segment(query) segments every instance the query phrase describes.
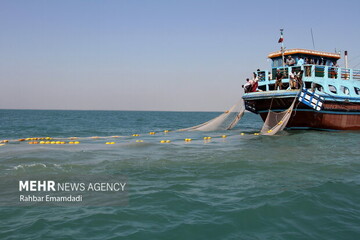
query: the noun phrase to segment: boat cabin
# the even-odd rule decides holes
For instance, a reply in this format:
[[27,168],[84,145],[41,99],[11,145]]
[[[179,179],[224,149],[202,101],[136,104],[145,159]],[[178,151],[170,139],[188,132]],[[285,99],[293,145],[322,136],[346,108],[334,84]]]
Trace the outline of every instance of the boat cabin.
[[[295,61],[295,65],[297,65],[301,57],[305,63],[301,64],[310,64],[328,66],[336,66],[337,64],[337,60],[340,59],[340,54],[323,52],[311,50],[301,49],[292,49],[284,51],[284,55],[285,61],[290,55]],[[283,60],[281,51],[277,51],[279,52],[269,53],[268,58],[272,59],[272,67],[275,68],[281,67],[286,64],[284,63],[283,65]]]
[[[290,76],[291,74],[295,74],[301,77],[303,84],[307,89],[311,89],[326,93],[349,97],[359,97],[360,93],[360,70],[358,70],[347,68],[340,68],[336,62],[342,57],[337,53],[332,53],[303,49],[290,49],[283,52],[279,51],[271,53],[267,56],[272,60],[272,71],[258,71],[259,84],[258,89],[261,91],[269,91],[276,90],[275,86],[277,70],[280,70],[284,77],[282,81],[283,86],[282,90],[289,90]],[[293,59],[292,64],[286,65],[286,61],[289,57]]]

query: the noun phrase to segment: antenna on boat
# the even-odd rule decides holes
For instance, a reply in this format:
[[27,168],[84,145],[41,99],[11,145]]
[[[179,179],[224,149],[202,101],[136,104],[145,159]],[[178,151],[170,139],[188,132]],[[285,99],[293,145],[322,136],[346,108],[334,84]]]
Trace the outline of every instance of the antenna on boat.
[[312,41],[313,47],[315,51],[315,46],[313,32],[311,27],[311,29],[311,30]]

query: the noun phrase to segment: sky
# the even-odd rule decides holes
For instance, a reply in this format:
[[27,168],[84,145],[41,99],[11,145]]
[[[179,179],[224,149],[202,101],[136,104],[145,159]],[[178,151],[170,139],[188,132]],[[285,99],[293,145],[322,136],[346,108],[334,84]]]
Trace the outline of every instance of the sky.
[[310,1],[306,0],[298,1],[181,0],[14,0],[0,0],[0,109],[54,109],[79,110],[216,111],[224,111],[240,100],[243,92],[241,86],[255,69],[270,69],[268,53],[279,50],[279,29],[284,28],[284,44],[287,49],[296,48],[313,49],[311,34],[312,28],[316,50],[332,52],[348,50],[350,66],[360,66],[360,33],[358,29],[360,21],[360,1]]

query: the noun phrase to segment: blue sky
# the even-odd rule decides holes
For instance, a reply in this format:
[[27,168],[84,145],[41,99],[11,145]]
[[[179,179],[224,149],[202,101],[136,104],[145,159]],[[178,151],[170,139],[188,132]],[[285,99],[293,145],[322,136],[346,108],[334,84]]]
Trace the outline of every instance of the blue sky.
[[332,52],[336,49],[349,51],[350,67],[360,63],[360,34],[358,30],[360,1],[303,1],[177,0],[63,0],[59,1],[35,0],[0,0],[0,109],[55,109],[108,110],[162,110],[185,111],[223,111],[230,107],[241,98],[242,90],[241,86],[256,68],[269,69],[269,62],[266,57],[268,53],[279,49],[279,29],[284,28],[285,47],[290,48],[313,48],[310,31],[313,28],[316,49]]

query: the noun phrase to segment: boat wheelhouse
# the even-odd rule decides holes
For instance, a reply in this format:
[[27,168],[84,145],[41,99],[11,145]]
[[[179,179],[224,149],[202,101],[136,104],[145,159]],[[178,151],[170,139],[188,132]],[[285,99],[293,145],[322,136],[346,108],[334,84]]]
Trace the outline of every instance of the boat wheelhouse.
[[[281,112],[287,110],[299,93],[300,89],[291,89],[291,76],[295,75],[299,76],[301,87],[305,88],[324,99],[324,101],[320,110],[314,109],[300,101],[297,102],[290,119],[286,127],[292,129],[313,129],[336,130],[360,130],[360,70],[351,69],[347,67],[347,59],[345,59],[346,67],[339,67],[337,61],[342,57],[337,53],[332,53],[302,49],[289,49],[289,50],[274,52],[267,55],[272,61],[272,71],[258,71],[258,91],[244,94],[243,98],[247,110],[260,115],[265,122],[269,110]],[[282,82],[283,90],[275,89],[276,77],[278,70],[282,73],[283,77]],[[284,65],[284,59],[290,56],[296,61],[293,66]]]

